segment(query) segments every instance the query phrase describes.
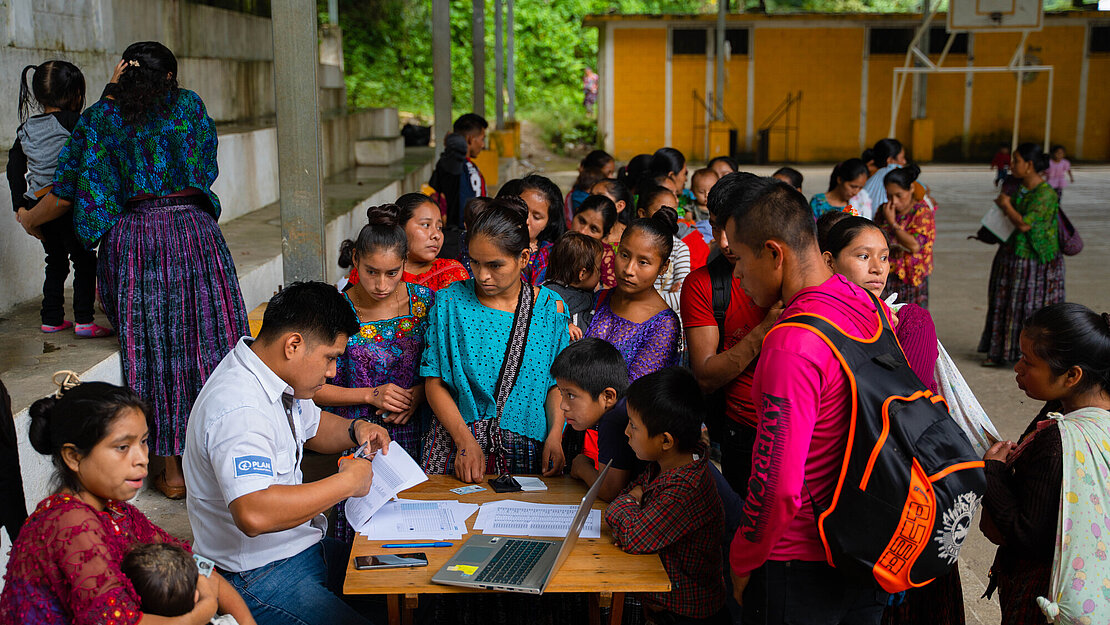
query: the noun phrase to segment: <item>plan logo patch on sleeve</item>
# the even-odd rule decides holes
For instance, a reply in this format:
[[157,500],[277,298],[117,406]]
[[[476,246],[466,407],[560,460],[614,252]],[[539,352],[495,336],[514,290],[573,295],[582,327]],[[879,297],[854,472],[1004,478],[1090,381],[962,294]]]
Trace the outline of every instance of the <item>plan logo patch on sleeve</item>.
[[270,458],[263,456],[255,456],[243,456],[234,458],[235,470],[235,476],[236,478],[248,475],[260,475],[273,477],[273,473],[272,462]]

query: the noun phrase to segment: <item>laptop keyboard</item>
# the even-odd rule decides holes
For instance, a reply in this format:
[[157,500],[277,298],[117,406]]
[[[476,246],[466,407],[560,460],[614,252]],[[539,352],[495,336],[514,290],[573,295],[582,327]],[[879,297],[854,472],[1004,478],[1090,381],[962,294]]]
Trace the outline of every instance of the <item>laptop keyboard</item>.
[[510,539],[506,543],[483,569],[476,578],[476,582],[513,585],[520,584],[547,550],[553,543],[547,542],[524,540],[514,540]]

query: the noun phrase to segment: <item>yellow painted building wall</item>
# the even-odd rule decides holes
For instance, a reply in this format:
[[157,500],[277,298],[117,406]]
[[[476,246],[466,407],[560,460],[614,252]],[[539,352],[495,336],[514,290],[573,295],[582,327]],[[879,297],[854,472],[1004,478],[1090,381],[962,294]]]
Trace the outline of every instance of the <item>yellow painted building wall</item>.
[[[904,64],[904,55],[886,54],[874,54],[869,56],[868,67],[868,106],[866,126],[866,145],[872,145],[877,141],[888,136],[891,116],[892,86],[894,82],[893,69]],[[911,110],[912,78],[907,78],[899,108],[894,134],[908,144],[908,139],[911,135]],[[852,147],[858,148],[858,140]]]
[[724,105],[725,113],[732,122],[737,125],[739,149],[743,152],[745,143],[745,130],[747,115],[747,98],[749,57],[746,55],[734,54],[726,65],[726,78],[724,94]]
[[663,146],[665,103],[664,83],[667,29],[638,29],[616,29],[613,33],[614,58],[613,79],[613,128],[615,139],[615,157],[621,161],[641,153],[651,153]]
[[1087,113],[1086,117],[1084,155],[1087,159],[1110,160],[1110,52],[1090,56],[1088,62]]
[[[794,145],[789,146],[789,153],[796,161],[835,161],[843,159],[855,152],[858,143],[861,73],[858,61],[863,51],[864,30],[855,28],[780,28],[761,27],[754,29],[755,89],[754,126],[756,130],[791,92],[802,91],[798,154],[794,157]],[[787,149],[783,133],[772,133],[769,157],[772,161],[785,160]],[[846,156],[845,147],[851,150]]]
[[[1040,64],[1054,66],[1053,105],[1051,141],[1071,145],[1076,137],[1081,58],[1083,54],[1084,26],[1046,26],[1044,30],[1030,35],[1026,46],[1027,64],[1036,57]],[[1014,73],[976,74],[973,87],[974,101],[970,133],[973,144],[992,138],[1008,143],[1012,131],[1016,77]],[[1019,141],[1042,141],[1044,134],[1048,80],[1047,73],[1039,73],[1023,85],[1021,121],[1019,127]],[[976,33],[975,38],[976,65],[1006,65],[1020,42],[1020,35],[1011,33]],[[1090,73],[1087,89],[1105,80],[1106,74]]]
[[672,55],[672,137],[670,144],[689,158],[704,158],[705,120],[705,110],[701,102],[693,99],[693,91],[697,91],[699,98],[704,101],[706,94],[705,84],[707,56],[703,55]]
[[[673,55],[672,60],[672,136],[670,144],[689,158],[703,160],[709,158],[705,153],[706,124],[705,108],[702,103],[706,98],[706,73],[707,55]],[[746,54],[733,54],[725,66],[724,110],[727,116],[737,127],[739,148],[743,150],[746,119],[748,58]],[[712,58],[708,56],[708,62],[712,67]],[[659,137],[663,137],[661,127]],[[712,69],[709,77],[712,82]],[[696,90],[698,99],[693,96]]]
[[[917,20],[812,19],[776,26],[774,17],[731,21],[730,28],[749,28],[754,56],[735,54],[727,65],[725,110],[739,131],[740,151],[744,151],[748,101],[748,64],[754,62],[753,134],[790,92],[803,91],[797,155],[792,140],[788,153],[782,133],[772,133],[770,160],[835,161],[858,154],[860,138],[860,99],[867,27],[914,27]],[[668,28],[621,28],[613,28],[614,146],[617,157],[623,159],[664,146],[664,81]],[[1073,148],[1078,126],[1080,72],[1086,23],[1052,24],[1049,18],[1043,31],[1029,35],[1026,54],[1055,67],[1051,140]],[[704,111],[691,95],[695,90],[704,98],[707,60],[704,55],[675,55],[672,59],[671,144],[693,159],[704,159]],[[1008,142],[1013,121],[1015,77],[1014,73],[973,73],[969,141],[976,152],[992,151],[995,142]],[[927,114],[934,127],[934,147],[938,159],[959,157],[964,139],[965,73],[928,74]],[[1110,54],[1089,55],[1084,159],[1110,159]],[[867,105],[864,138],[868,145],[888,135],[893,70],[904,63],[904,54],[867,54]],[[1024,85],[1020,140],[1043,140],[1048,75],[1043,73]],[[975,66],[1006,66],[1021,37],[1016,33],[978,33],[971,35]],[[911,122],[913,79],[908,77],[894,134],[903,140],[913,157]],[[966,67],[967,54],[953,54],[945,61],[945,67]],[[819,21],[842,22],[833,27],[822,27]]]
[[[965,74],[959,74],[931,74],[927,76],[927,94],[926,110],[928,119],[933,121],[934,139],[933,148],[948,147],[948,152],[944,156],[948,158],[961,155],[965,99]],[[967,65],[967,54],[956,55],[950,54],[943,64],[946,66],[959,67]],[[934,63],[941,57],[938,53],[930,56]],[[911,97],[912,89],[907,86],[907,102]],[[934,160],[943,160],[942,156],[934,152]]]

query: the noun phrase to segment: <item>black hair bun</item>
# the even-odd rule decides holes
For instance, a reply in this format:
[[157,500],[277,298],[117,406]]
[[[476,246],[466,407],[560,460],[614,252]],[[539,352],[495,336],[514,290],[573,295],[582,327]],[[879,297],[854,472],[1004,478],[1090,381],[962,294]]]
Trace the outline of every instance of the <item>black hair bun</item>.
[[35,401],[29,409],[30,420],[29,439],[32,446],[39,454],[50,455],[54,452],[51,437],[51,422],[54,408],[58,401],[53,395]]
[[669,232],[673,236],[678,234],[678,215],[676,209],[668,206],[663,206],[652,215],[651,219],[661,225],[665,231]]
[[339,249],[338,266],[345,269],[352,267],[354,263],[353,256],[356,244],[354,240],[348,239],[342,242]]
[[397,227],[399,224],[399,216],[400,208],[395,204],[390,203],[377,206],[372,206],[367,209],[367,217],[368,225],[374,226]]
[[519,217],[523,222],[526,228],[529,209],[527,204],[521,197],[514,195],[507,195],[495,198],[491,203],[491,207],[497,207],[505,209],[514,217]]
[[907,174],[911,183],[917,180],[921,173],[921,169],[917,164],[913,163],[909,163],[903,167]]

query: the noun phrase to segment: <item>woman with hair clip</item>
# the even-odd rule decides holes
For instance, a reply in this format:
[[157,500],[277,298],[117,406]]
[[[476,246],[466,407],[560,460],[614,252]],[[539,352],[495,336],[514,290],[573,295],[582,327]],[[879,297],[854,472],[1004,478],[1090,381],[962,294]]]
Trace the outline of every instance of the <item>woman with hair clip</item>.
[[560,397],[549,369],[557,354],[569,344],[569,317],[561,297],[546,287],[535,287],[522,280],[522,271],[529,261],[528,204],[513,196],[494,199],[467,229],[467,241],[474,278],[437,291],[419,375],[424,376],[427,399],[436,417],[424,441],[422,468],[430,474],[454,474],[461,482],[481,482],[486,474],[527,473],[559,474],[564,466],[562,443],[563,418],[558,408]]
[[986,354],[983,366],[1003,366],[1008,361],[1017,361],[1021,354],[1019,337],[1025,319],[1044,306],[1065,301],[1065,265],[1058,238],[1059,197],[1041,174],[1048,167],[1048,157],[1037,143],[1025,143],[1018,146],[1012,157],[1012,176],[1022,181],[1014,199],[1002,192],[995,201],[1015,228],[1014,232],[999,248],[992,263],[988,291],[988,312],[978,351]]
[[53,493],[38,504],[13,543],[0,599],[0,622],[57,625],[76,623],[132,625],[136,623],[198,625],[207,624],[216,612],[231,614],[240,625],[254,625],[254,620],[243,599],[221,575],[198,576],[196,604],[190,612],[173,618],[143,613],[140,598],[119,567],[125,555],[134,543],[169,543],[189,549],[188,545],[167,534],[127,501],[135,497],[148,473],[148,433],[146,404],[132,390],[97,381],[74,385],[54,396],[36,401],[30,408],[29,440],[35,451],[50,457],[54,467]]
[[186,496],[181,460],[189,412],[207,377],[249,328],[233,259],[217,224],[222,204],[211,188],[218,174],[216,129],[197,93],[178,87],[178,62],[171,51],[159,42],[138,42],[126,48],[104,97],[85,111],[59,157],[52,190],[27,216],[35,224],[46,222],[72,208],[74,229],[82,244],[89,249],[99,246],[97,270],[99,298],[119,337],[124,380],[151,406],[153,455],[165,457],[165,470],[154,479],[154,486],[172,500]]
[[888,200],[881,206],[876,219],[891,243],[890,272],[883,297],[897,292],[899,302],[912,303],[927,309],[929,277],[933,269],[933,249],[936,233],[934,209],[924,200],[916,201],[913,195],[913,184],[920,172],[916,165],[911,164],[902,168],[891,170],[886,174],[884,182]]
[[[365,420],[384,427],[392,438],[414,458],[420,458],[424,429],[424,384],[417,371],[425,345],[430,311],[434,302],[434,292],[427,287],[405,280],[409,248],[405,230],[400,223],[401,208],[396,203],[368,208],[368,221],[355,240],[345,240],[340,247],[340,265],[358,268],[359,281],[343,294],[360,321],[360,331],[348,338],[346,351],[336,361],[336,374],[313,398],[317,404],[342,417]],[[342,503],[338,509],[337,537],[350,543],[355,533],[345,521]]]

